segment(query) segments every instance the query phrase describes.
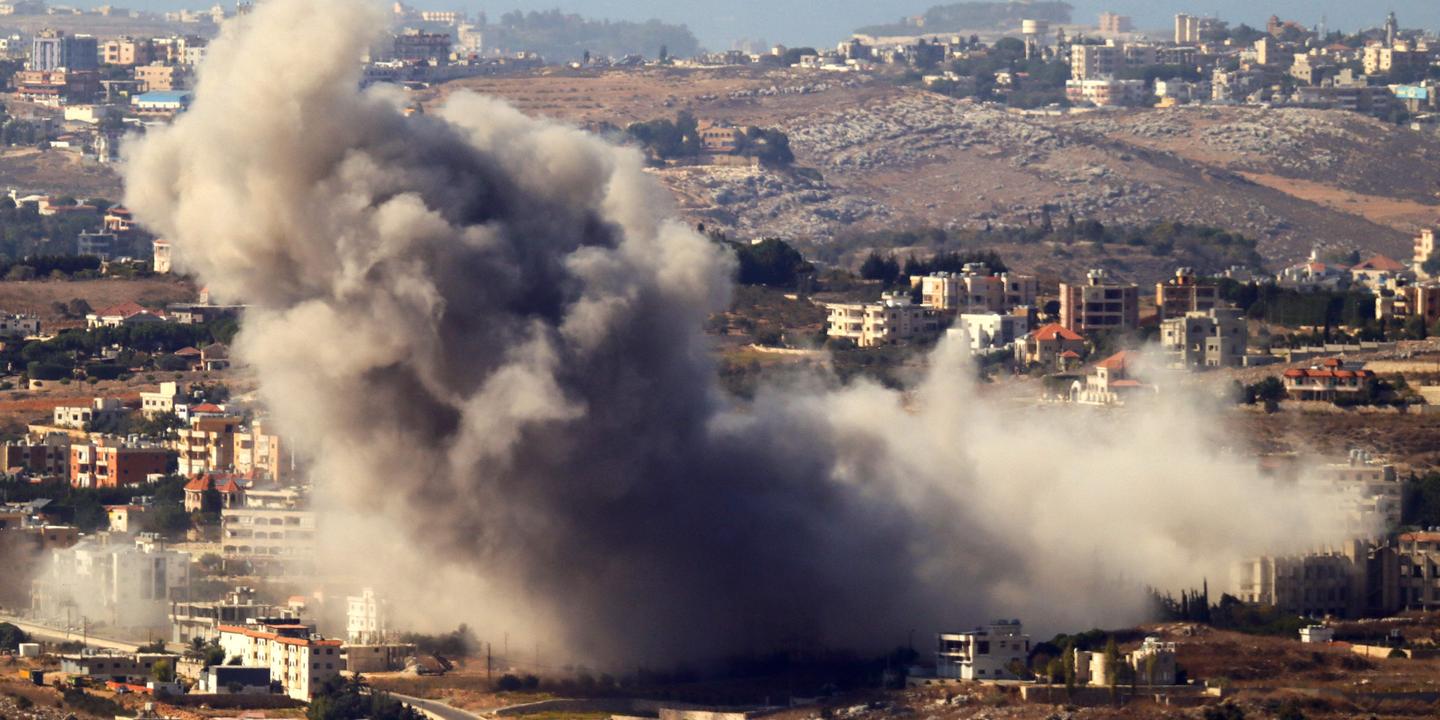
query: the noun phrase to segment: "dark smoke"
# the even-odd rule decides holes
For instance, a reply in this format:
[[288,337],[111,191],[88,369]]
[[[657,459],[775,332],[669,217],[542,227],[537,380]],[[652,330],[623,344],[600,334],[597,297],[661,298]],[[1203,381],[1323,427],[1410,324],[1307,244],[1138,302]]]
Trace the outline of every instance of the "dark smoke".
[[570,659],[660,663],[799,642],[873,648],[901,643],[908,632],[1014,615],[1047,624],[1133,619],[1140,605],[1127,580],[1191,582],[1258,548],[1316,538],[1313,525],[1273,527],[1274,510],[1294,503],[1259,482],[1244,462],[1217,455],[1224,435],[1186,401],[1090,423],[996,408],[976,392],[958,348],[942,345],[927,377],[909,397],[865,383],[835,390],[825,381],[770,391],[742,407],[718,390],[702,321],[727,304],[731,260],[716,246],[671,219],[668,198],[642,173],[640,156],[559,124],[531,119],[498,101],[457,92],[438,116],[404,115],[396,91],[358,92],[358,60],[383,18],[375,8],[345,0],[266,0],[212,43],[191,111],[131,148],[126,199],[141,221],[174,243],[176,259],[223,299],[254,304],[235,349],[260,375],[264,404],[308,459],[330,513],[326,523],[337,561],[408,605],[411,623],[467,622],[488,632],[524,631]]

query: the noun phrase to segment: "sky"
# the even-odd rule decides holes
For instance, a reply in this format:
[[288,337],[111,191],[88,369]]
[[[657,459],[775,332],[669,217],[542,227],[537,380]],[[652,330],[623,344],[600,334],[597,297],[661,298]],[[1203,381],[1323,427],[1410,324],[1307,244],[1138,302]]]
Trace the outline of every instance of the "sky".
[[[730,0],[718,3],[695,0],[500,0],[501,6],[462,0],[414,0],[414,4],[446,9],[484,10],[492,19],[511,9],[540,10],[556,8],[598,18],[641,20],[653,18],[687,25],[708,49],[727,49],[738,39],[765,40],[773,44],[827,46],[840,41],[858,26],[897,21],[900,17],[920,14],[936,0],[876,3],[871,0]],[[1273,0],[1265,3],[1252,0],[1210,0],[1171,2],[1148,0],[1070,0],[1076,22],[1094,23],[1100,11],[1111,10],[1131,15],[1142,28],[1169,28],[1175,13],[1214,14],[1234,22],[1263,23],[1271,13],[1312,26],[1325,16],[1329,28],[1348,31],[1382,25],[1386,11],[1395,10],[1403,27],[1440,28],[1440,0],[1392,0],[1376,3],[1347,0]]]

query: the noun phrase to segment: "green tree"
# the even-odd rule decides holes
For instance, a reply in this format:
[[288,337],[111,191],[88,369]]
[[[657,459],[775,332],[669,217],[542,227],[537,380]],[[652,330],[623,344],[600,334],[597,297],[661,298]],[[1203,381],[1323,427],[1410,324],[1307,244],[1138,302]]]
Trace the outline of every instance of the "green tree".
[[29,641],[28,635],[22,630],[13,624],[7,623],[0,623],[0,650],[4,650],[15,651],[20,643],[24,643]]
[[173,663],[169,660],[159,660],[153,665],[151,674],[153,679],[158,682],[165,683],[174,682],[176,674]]

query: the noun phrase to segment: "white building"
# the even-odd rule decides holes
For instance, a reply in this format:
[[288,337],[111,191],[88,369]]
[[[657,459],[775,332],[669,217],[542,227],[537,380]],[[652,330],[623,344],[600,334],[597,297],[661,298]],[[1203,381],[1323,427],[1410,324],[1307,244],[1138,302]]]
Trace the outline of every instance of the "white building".
[[1028,314],[1010,314],[987,313],[983,314],[960,314],[955,327],[946,332],[955,335],[970,348],[972,354],[979,354],[990,350],[1008,348],[1018,339],[1024,337],[1030,331]]
[[1098,78],[1098,79],[1073,80],[1066,81],[1066,96],[1069,101],[1076,104],[1086,103],[1099,107],[1131,106],[1143,104],[1149,94],[1145,81],[1132,79]]
[[1132,678],[1136,686],[1175,685],[1177,677],[1175,647],[1173,643],[1163,642],[1154,637],[1146,637],[1140,647],[1132,651],[1121,653],[1118,660],[1122,667],[1112,667],[1112,660],[1103,652],[1095,652],[1076,649],[1074,663],[1076,670],[1076,680],[1079,684],[1102,687],[1122,683],[1129,684]]
[[267,572],[284,575],[296,575],[308,573],[314,567],[316,516],[306,505],[303,497],[292,491],[264,491],[251,489],[245,493],[243,507],[226,507],[221,512],[222,542],[222,557],[227,567],[238,566],[257,572]]
[[356,645],[377,645],[386,641],[388,634],[388,603],[383,599],[377,598],[371,588],[365,588],[360,595],[347,597],[347,644]]
[[908,295],[901,293],[885,293],[878,303],[834,303],[826,305],[829,315],[827,337],[851,339],[858,347],[870,347],[936,336],[941,328],[937,310],[927,307],[913,304]]
[[989,625],[969,632],[953,633],[941,633],[937,635],[936,671],[937,677],[968,680],[1019,679],[1010,667],[1017,661],[1022,664],[1027,660],[1030,649],[1030,638],[1022,632],[1020,620],[997,620]]
[[955,313],[1007,313],[1018,307],[1035,306],[1039,283],[1034,276],[1009,273],[992,274],[984,263],[967,263],[959,273],[939,272],[924,276],[910,276],[911,288],[919,287],[921,292],[921,304],[932,309]]
[[52,424],[56,427],[81,430],[91,423],[104,418],[118,416],[124,413],[124,409],[119,399],[113,398],[94,398],[90,405],[72,406],[56,406],[52,412]]
[[191,555],[167,549],[157,542],[143,539],[130,543],[103,534],[82,541],[73,547],[53,552],[49,568],[33,583],[32,611],[43,621],[74,626],[83,624],[127,631],[153,631],[163,637],[167,634],[167,613],[172,599],[182,596],[189,588]]
[[148,418],[174,413],[177,404],[183,403],[185,398],[179,389],[178,382],[161,382],[159,389],[155,391],[141,391],[141,413]]
[[1334,638],[1334,630],[1329,627],[1321,625],[1311,625],[1299,629],[1299,636],[1302,643],[1310,643],[1323,644],[1332,642]]
[[221,626],[219,643],[228,658],[240,658],[239,667],[269,668],[271,682],[279,685],[283,693],[298,700],[309,701],[317,688],[330,678],[339,674],[343,667],[340,641],[326,639],[314,634],[311,627],[300,624],[253,623],[243,626]]
[[41,327],[39,318],[33,315],[23,314],[0,314],[0,338],[23,338],[38,335]]

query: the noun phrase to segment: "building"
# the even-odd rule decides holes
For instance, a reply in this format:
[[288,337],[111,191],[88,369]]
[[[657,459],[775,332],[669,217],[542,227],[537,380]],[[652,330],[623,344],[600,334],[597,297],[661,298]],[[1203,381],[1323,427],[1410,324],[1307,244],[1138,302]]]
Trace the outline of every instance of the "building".
[[1103,269],[1088,271],[1085,284],[1061,283],[1059,287],[1061,308],[1061,324],[1069,330],[1082,334],[1097,331],[1118,330],[1122,331],[1136,328],[1139,323],[1138,287],[1133,284],[1121,284],[1108,282],[1108,275]]
[[1301,291],[1332,290],[1339,290],[1348,282],[1349,274],[1345,268],[1319,261],[1318,249],[1313,249],[1306,261],[1284,268],[1276,277],[1276,285]]
[[132,97],[131,104],[134,111],[139,115],[166,118],[175,116],[188,108],[192,95],[187,91],[151,91]]
[[389,643],[373,645],[361,645],[347,642],[344,649],[346,669],[353,673],[385,672],[403,670],[417,658],[418,650],[415,645],[403,643]]
[[1188,312],[1184,316],[1170,318],[1161,322],[1161,346],[1173,366],[1191,368],[1241,367],[1244,363],[1248,344],[1248,323],[1239,310],[1230,308],[1213,308],[1207,311]]
[[1029,313],[1006,314],[994,313],[973,314],[967,313],[959,316],[955,327],[951,328],[948,332],[959,336],[960,341],[970,348],[972,354],[977,354],[992,350],[1010,348],[1016,340],[1024,337],[1029,331]]
[[109,532],[125,534],[140,532],[143,528],[142,522],[150,507],[143,504],[132,503],[121,505],[110,505],[104,506],[107,516]]
[[924,276],[910,276],[911,288],[918,286],[921,292],[921,305],[949,313],[1009,313],[1017,308],[1035,306],[1038,290],[1038,282],[1034,276],[1009,273],[992,274],[984,263],[967,263],[959,273],[939,272]]
[[123,253],[121,244],[116,234],[100,231],[93,231],[83,230],[77,234],[76,254],[81,255],[87,255],[96,257],[102,260],[109,260]]
[[237,476],[212,473],[206,473],[190,479],[184,487],[184,507],[187,512],[198,512],[204,510],[206,493],[216,492],[220,509],[243,506],[244,488]]
[[1071,68],[1071,79],[1077,81],[1092,80],[1113,77],[1124,65],[1124,58],[1121,48],[1115,45],[1073,45],[1070,50]]
[[72,406],[60,405],[52,409],[52,425],[55,427],[80,430],[87,430],[93,423],[106,421],[123,416],[127,412],[118,398],[94,398],[89,405]]
[[292,624],[298,621],[291,608],[255,602],[253,588],[240,587],[230,591],[221,601],[177,601],[170,604],[169,619],[172,630],[170,637],[171,642],[188,645],[198,638],[206,642],[219,641],[221,626],[242,626],[254,621],[260,621]]
[[221,625],[219,643],[227,657],[240,657],[240,667],[269,669],[271,683],[279,686],[282,693],[298,700],[309,701],[315,691],[329,679],[338,676],[343,667],[340,641],[325,639],[315,634],[310,626],[292,623],[255,623],[240,625]]
[[180,391],[178,383],[171,381],[160,383],[159,389],[154,391],[144,391],[140,392],[141,402],[140,412],[148,418],[174,413],[177,405],[183,403],[185,396]]
[[835,303],[826,305],[829,315],[828,337],[849,339],[859,347],[865,348],[936,337],[941,329],[938,311],[922,305],[913,305],[907,293],[883,293],[881,301],[873,303]]
[[1072,402],[1089,405],[1122,405],[1138,393],[1155,393],[1157,388],[1139,380],[1139,366],[1143,364],[1138,353],[1126,350],[1118,352],[1096,364],[1084,381],[1074,381],[1069,397]]
[[281,491],[266,492],[249,489],[244,493],[242,506],[225,508],[221,510],[222,558],[226,567],[280,575],[301,575],[313,570],[315,546],[316,517],[298,493]]
[[1299,629],[1299,638],[1302,643],[1320,644],[1324,644],[1332,642],[1334,637],[1334,629],[1321,625],[1309,625]]
[[6,314],[0,313],[0,339],[22,339],[40,334],[41,324],[38,316],[27,314]]
[[185,68],[181,66],[157,63],[136,66],[133,70],[133,76],[138,85],[140,92],[145,94],[154,93],[172,93],[184,89],[188,80],[188,74]]
[[1429,273],[1424,273],[1422,267],[1435,251],[1437,232],[1435,228],[1423,228],[1416,237],[1413,244],[1413,250],[1412,261],[1415,271],[1424,277],[1428,277]]
[[697,123],[697,133],[703,150],[708,153],[729,154],[738,151],[745,137],[744,129],[728,125],[719,124],[706,120]]
[[380,645],[388,639],[388,603],[383,599],[377,598],[372,588],[365,588],[359,596],[347,596],[347,644],[358,645]]
[[1181,317],[1193,312],[1204,312],[1216,307],[1219,295],[1217,285],[1199,282],[1193,269],[1181,267],[1177,269],[1173,278],[1165,282],[1156,284],[1156,306],[1158,320]]
[[172,446],[177,454],[177,473],[188,477],[201,475],[205,473],[232,471],[235,467],[235,438],[242,426],[242,417],[226,414],[196,413],[196,408],[191,408],[191,415],[187,426],[176,431]]
[[105,650],[92,650],[82,653],[62,655],[60,671],[70,675],[89,677],[124,683],[136,679],[142,682],[151,678],[155,664],[162,661],[173,662],[178,657],[167,653],[124,653],[107,649]]
[[1320,549],[1312,552],[1276,557],[1266,556],[1238,564],[1233,579],[1237,599],[1247,602],[1274,607],[1283,612],[1310,617],[1359,618],[1367,609],[1368,573],[1370,554],[1368,544],[1361,540],[1350,540],[1338,547]]
[[64,31],[47,29],[39,32],[33,37],[29,69],[39,71],[92,71],[98,69],[99,59],[97,41],[95,37],[68,35]]
[[121,37],[106,40],[99,45],[100,59],[102,64],[114,66],[125,66],[146,65],[150,63],[152,58],[152,43],[147,40],[140,40],[130,37]]
[[110,488],[130,486],[148,482],[151,476],[167,474],[172,457],[170,451],[156,447],[137,447],[114,444],[114,440],[103,438],[97,441],[72,444],[70,450],[70,481],[72,486],[80,488]]
[[1377,292],[1395,282],[1412,280],[1414,276],[1406,265],[1384,255],[1376,255],[1350,268],[1350,278],[1352,285],[1359,285],[1369,289],[1373,292]]
[[1113,668],[1105,653],[1074,649],[1075,680],[1077,684],[1100,687],[1122,684],[1120,678],[1126,676],[1133,678],[1134,684],[1145,686],[1175,685],[1177,681],[1177,669],[1175,647],[1174,643],[1163,642],[1154,637],[1146,637],[1137,649],[1120,654],[1119,660],[1124,666],[1124,674],[1120,673],[1118,668]]
[[1345,462],[1325,464],[1302,477],[1301,486],[1306,492],[1334,499],[1345,518],[1345,532],[1355,537],[1379,537],[1399,527],[1403,516],[1403,485],[1393,465],[1375,460],[1365,450],[1352,450]]
[[1335,85],[1297,88],[1295,95],[1297,104],[1309,107],[1350,111],[1384,118],[1397,103],[1395,96],[1387,86]]
[[447,60],[451,53],[451,36],[447,33],[430,33],[408,28],[395,36],[393,44],[394,59],[412,61],[435,60]]
[[1082,336],[1057,323],[1053,323],[1038,328],[1021,338],[1015,345],[1017,362],[1023,365],[1041,365],[1049,367],[1056,367],[1078,361],[1086,353],[1086,343]]
[[60,433],[48,433],[40,441],[26,439],[0,444],[0,470],[12,475],[29,475],[41,477],[68,477],[70,456],[70,436]]
[[25,70],[16,72],[13,78],[16,95],[24,101],[54,107],[91,102],[100,91],[100,82],[96,71],[61,70]]
[[1132,18],[1128,16],[1122,15],[1112,12],[1103,12],[1099,14],[1098,29],[1101,34],[1123,34],[1132,32],[1134,29]]
[[284,452],[284,446],[279,435],[265,431],[265,420],[256,418],[247,429],[238,430],[234,436],[234,467],[237,473],[250,477],[264,478],[277,483],[284,481],[288,476],[289,458]]
[[272,689],[271,684],[271,669],[267,667],[253,667],[222,665],[213,665],[205,669],[198,685],[198,692],[209,694],[270,694]]
[[1364,369],[1349,369],[1338,359],[1330,359],[1319,365],[1306,368],[1292,368],[1284,371],[1282,378],[1288,397],[1293,400],[1333,402],[1339,399],[1356,396],[1365,390],[1367,381],[1375,377],[1372,371]]
[[1396,42],[1390,45],[1371,45],[1364,48],[1362,60],[1365,75],[1388,75],[1398,70],[1425,69],[1430,63],[1430,51],[1401,42]]
[[152,240],[152,271],[158,274],[168,274],[172,272],[172,248],[171,244],[168,240],[158,239]]
[[33,585],[31,610],[40,621],[70,627],[85,624],[103,624],[117,632],[139,631],[167,636],[167,613],[171,602],[188,592],[190,580],[190,554],[164,548],[162,544],[146,539],[127,542],[120,537],[101,534],[79,542],[76,546],[51,553],[51,563]]
[[1030,652],[1030,637],[1024,634],[1020,620],[999,620],[970,632],[937,634],[936,677],[969,680],[1011,680],[1020,678],[1013,669],[1017,663],[1023,667]]
[[1145,80],[1131,79],[1096,78],[1083,80],[1070,80],[1066,82],[1066,96],[1069,101],[1076,104],[1089,104],[1099,107],[1115,107],[1134,106],[1144,104],[1151,94]]
[[117,327],[152,322],[164,322],[165,318],[162,311],[152,311],[132,301],[126,301],[86,315],[88,328]]
[[1196,45],[1205,41],[1208,34],[1212,33],[1217,26],[1217,21],[1213,18],[1200,17],[1186,14],[1177,14],[1175,18],[1174,43],[1178,45]]

